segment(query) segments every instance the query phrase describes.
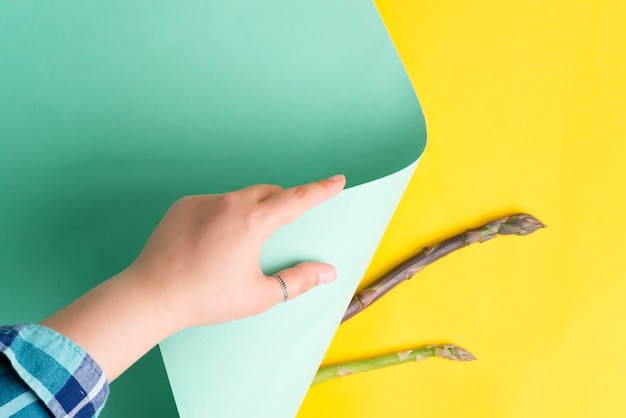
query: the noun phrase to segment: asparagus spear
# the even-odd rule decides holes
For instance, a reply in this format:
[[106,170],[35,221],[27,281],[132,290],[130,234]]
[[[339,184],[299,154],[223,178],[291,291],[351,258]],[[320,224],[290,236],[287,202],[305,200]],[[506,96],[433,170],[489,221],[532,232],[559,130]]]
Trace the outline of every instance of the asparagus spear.
[[343,377],[352,374],[400,364],[420,360],[431,357],[438,357],[453,360],[464,361],[477,360],[472,354],[456,345],[447,344],[445,345],[431,345],[426,347],[422,347],[396,353],[358,361],[353,361],[327,367],[321,368],[317,372],[311,385],[315,385],[329,380],[334,378]]
[[463,233],[454,236],[432,246],[423,248],[419,253],[400,264],[383,275],[368,286],[355,294],[350,303],[342,320],[344,322],[363,310],[403,281],[408,280],[431,263],[457,250],[475,243],[482,243],[501,235],[527,235],[545,226],[531,215],[520,213],[494,220],[478,228],[469,230]]

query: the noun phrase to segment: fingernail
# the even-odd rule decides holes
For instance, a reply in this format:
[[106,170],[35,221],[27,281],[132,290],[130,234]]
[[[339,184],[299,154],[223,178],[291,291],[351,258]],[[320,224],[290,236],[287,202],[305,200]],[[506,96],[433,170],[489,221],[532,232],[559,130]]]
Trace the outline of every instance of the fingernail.
[[331,177],[327,179],[334,182],[336,182],[341,181],[345,179],[345,176],[341,174],[336,174],[338,175],[334,175]]
[[325,270],[321,271],[318,277],[318,284],[322,284],[331,282],[335,280],[337,276],[337,273],[335,269],[330,268]]

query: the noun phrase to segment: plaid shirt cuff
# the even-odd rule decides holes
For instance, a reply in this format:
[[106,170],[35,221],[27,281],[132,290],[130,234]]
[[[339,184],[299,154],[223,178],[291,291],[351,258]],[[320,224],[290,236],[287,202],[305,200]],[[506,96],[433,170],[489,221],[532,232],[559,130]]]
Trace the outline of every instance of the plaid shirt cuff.
[[0,327],[0,352],[5,355],[13,370],[0,370],[0,387],[4,386],[4,373],[13,372],[28,386],[25,390],[14,384],[2,389],[3,394],[0,398],[0,415],[4,416],[3,411],[7,413],[14,409],[16,414],[21,410],[32,407],[38,401],[42,402],[54,417],[96,417],[103,407],[109,392],[109,386],[102,370],[90,356],[73,342],[59,333],[40,325],[30,324]]

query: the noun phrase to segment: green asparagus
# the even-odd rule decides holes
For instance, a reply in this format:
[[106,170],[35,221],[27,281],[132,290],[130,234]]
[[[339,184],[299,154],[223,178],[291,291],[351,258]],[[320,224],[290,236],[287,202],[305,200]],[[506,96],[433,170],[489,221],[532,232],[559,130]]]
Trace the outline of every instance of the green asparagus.
[[331,366],[320,368],[316,374],[312,384],[315,385],[335,378],[347,376],[353,374],[405,363],[409,362],[413,362],[432,357],[438,357],[453,360],[464,361],[477,360],[472,354],[456,345],[447,344],[445,345],[433,345],[367,359],[358,361],[353,361]]
[[482,243],[501,235],[527,235],[545,226],[531,215],[521,213],[494,220],[482,226],[454,236],[434,245],[422,249],[419,253],[400,264],[383,275],[368,286],[356,293],[352,299],[344,315],[342,322],[346,321],[369,306],[403,281],[411,278],[417,273],[433,262],[457,250],[475,243]]

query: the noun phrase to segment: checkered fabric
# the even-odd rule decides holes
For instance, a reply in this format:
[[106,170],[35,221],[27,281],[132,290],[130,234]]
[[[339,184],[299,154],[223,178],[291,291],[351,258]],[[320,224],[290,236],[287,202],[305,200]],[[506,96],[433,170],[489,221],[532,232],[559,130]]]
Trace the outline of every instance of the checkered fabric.
[[103,407],[109,392],[109,386],[102,370],[88,354],[70,340],[50,329],[39,325],[30,324],[0,327],[0,366],[0,417],[96,417]]

